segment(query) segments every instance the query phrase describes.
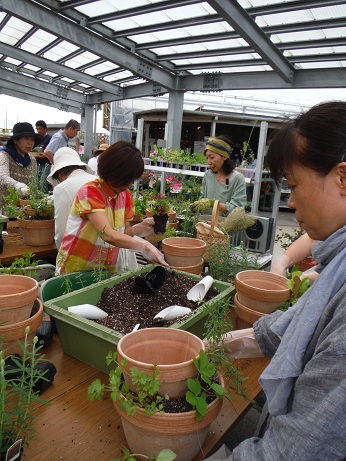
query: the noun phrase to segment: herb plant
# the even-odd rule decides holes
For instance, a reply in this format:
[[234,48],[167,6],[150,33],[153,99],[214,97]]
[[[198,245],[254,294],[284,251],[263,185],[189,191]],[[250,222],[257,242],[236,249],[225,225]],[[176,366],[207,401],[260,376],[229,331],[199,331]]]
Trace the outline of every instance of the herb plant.
[[153,456],[149,457],[143,454],[139,453],[134,453],[136,454],[131,453],[129,449],[125,448],[122,450],[124,455],[122,459],[115,459],[111,461],[137,461],[137,458],[144,458],[145,460],[152,461],[173,461],[176,457],[175,453],[169,449],[165,449],[160,452],[157,456]]
[[3,347],[0,344],[0,457],[2,457],[13,443],[21,439],[24,446],[28,445],[30,441],[35,435],[32,425],[38,409],[37,403],[46,404],[49,403],[41,399],[35,389],[36,384],[40,379],[47,380],[44,376],[45,373],[34,367],[44,358],[39,353],[40,347],[36,347],[38,337],[34,338],[33,345],[29,347],[28,341],[29,327],[27,327],[24,342],[21,346],[22,350],[21,356],[12,356],[13,363],[15,364],[15,369],[7,370]]

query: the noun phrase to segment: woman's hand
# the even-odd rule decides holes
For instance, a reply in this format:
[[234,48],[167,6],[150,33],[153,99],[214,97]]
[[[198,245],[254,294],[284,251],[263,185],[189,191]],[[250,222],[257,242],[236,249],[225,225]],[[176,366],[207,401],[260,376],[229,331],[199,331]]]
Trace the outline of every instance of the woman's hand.
[[133,235],[136,236],[140,237],[144,237],[153,233],[154,231],[154,218],[150,217],[151,218],[146,218],[140,223],[133,226],[132,227]]

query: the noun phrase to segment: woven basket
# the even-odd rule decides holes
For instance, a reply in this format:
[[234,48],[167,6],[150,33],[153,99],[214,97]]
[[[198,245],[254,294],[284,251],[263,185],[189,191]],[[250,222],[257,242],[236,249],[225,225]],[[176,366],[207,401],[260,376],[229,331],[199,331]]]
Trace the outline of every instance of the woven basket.
[[230,239],[228,235],[223,233],[217,226],[219,217],[219,201],[215,200],[213,207],[210,224],[203,222],[198,222],[196,225],[197,238],[204,241],[207,245],[207,250],[203,256],[204,261],[208,261],[210,258],[210,254],[214,251],[218,251],[221,255],[225,252],[229,252],[230,248]]

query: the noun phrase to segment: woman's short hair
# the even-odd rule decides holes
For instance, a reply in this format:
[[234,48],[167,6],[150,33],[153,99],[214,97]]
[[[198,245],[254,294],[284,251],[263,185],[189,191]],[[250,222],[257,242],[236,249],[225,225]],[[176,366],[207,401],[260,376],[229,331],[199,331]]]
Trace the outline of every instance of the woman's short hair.
[[266,165],[269,167],[272,177],[278,185],[283,177],[292,167],[294,163],[310,169],[318,173],[322,176],[326,176],[332,169],[336,165],[342,161],[346,161],[346,102],[336,101],[332,101],[316,105],[306,112],[300,115],[293,121],[287,122],[279,131],[275,132],[270,142],[266,159]]
[[130,142],[124,141],[119,141],[113,144],[98,156],[98,174],[101,178],[112,186],[122,187],[127,186],[142,175],[144,170],[144,163],[141,152],[135,145]]

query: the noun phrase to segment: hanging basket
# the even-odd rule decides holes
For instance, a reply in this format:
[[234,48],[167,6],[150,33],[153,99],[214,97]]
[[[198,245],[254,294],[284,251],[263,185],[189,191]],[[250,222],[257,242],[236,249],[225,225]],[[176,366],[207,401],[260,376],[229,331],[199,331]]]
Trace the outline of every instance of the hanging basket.
[[199,222],[196,224],[197,238],[204,241],[207,245],[207,251],[203,254],[204,261],[208,261],[213,251],[217,251],[220,255],[230,251],[230,239],[228,235],[224,233],[217,227],[219,215],[219,201],[215,200],[213,207],[210,224],[203,222]]

